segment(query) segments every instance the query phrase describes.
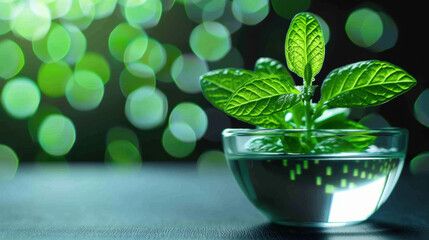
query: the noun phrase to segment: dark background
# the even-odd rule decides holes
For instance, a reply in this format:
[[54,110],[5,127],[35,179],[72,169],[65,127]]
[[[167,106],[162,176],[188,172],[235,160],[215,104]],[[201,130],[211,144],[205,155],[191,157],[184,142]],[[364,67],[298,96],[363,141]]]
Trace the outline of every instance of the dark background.
[[[320,85],[325,76],[334,68],[358,61],[372,59],[376,59],[390,62],[403,68],[418,80],[418,84],[409,92],[380,107],[366,109],[359,114],[363,116],[376,111],[388,120],[391,126],[409,129],[410,137],[407,161],[429,149],[429,129],[415,119],[413,110],[414,102],[422,91],[429,87],[426,78],[428,66],[427,56],[427,15],[424,1],[339,1],[313,0],[308,10],[322,17],[330,27],[330,40],[326,47],[326,54],[323,69],[316,77],[316,84]],[[120,72],[123,68],[123,64],[113,59],[108,51],[107,40],[110,33],[117,24],[124,21],[117,8],[115,13],[107,19],[95,20],[89,28],[84,31],[88,41],[87,51],[101,52],[108,60],[112,71],[110,82],[105,86],[105,95],[99,107],[93,111],[81,112],[72,109],[65,98],[51,99],[43,96],[41,105],[52,105],[57,107],[75,123],[77,136],[76,143],[66,158],[68,162],[95,162],[104,161],[106,144],[105,139],[108,129],[117,126],[124,126],[133,130],[140,138],[142,161],[195,161],[204,152],[211,149],[222,149],[220,138],[221,126],[213,124],[211,116],[218,114],[200,93],[196,94],[183,93],[172,83],[157,82],[157,87],[165,93],[168,99],[169,112],[180,102],[187,101],[196,103],[209,113],[209,125],[208,134],[212,140],[202,139],[198,141],[195,151],[186,158],[178,159],[169,156],[162,147],[161,136],[168,122],[153,130],[138,130],[129,123],[124,114],[125,99],[120,90],[118,81]],[[255,61],[260,57],[270,57],[285,62],[284,49],[284,40],[290,21],[279,16],[270,7],[270,13],[260,24],[253,26],[244,25],[236,32],[232,34],[232,45],[238,49],[244,60],[244,67],[251,70]],[[353,44],[348,38],[344,29],[347,18],[352,11],[364,6],[385,12],[395,21],[399,31],[398,41],[394,47],[381,53],[376,53]],[[175,4],[171,10],[163,13],[159,25],[147,30],[148,35],[163,43],[175,44],[184,54],[191,52],[188,41],[190,33],[197,24],[188,19],[182,4]],[[30,136],[27,126],[27,120],[16,120],[11,118],[1,108],[0,113],[0,142],[9,146],[16,152],[21,162],[34,162],[41,148]],[[32,54],[31,43],[19,39],[10,34],[4,36],[13,39],[23,48],[27,62],[19,76],[28,76],[34,79],[41,62]],[[231,118],[231,123],[226,122],[225,127],[252,127]],[[210,70],[214,69],[213,64],[209,64]],[[0,87],[4,86],[4,81],[0,81]],[[299,79],[294,75],[295,81]],[[318,95],[314,98],[318,101]]]

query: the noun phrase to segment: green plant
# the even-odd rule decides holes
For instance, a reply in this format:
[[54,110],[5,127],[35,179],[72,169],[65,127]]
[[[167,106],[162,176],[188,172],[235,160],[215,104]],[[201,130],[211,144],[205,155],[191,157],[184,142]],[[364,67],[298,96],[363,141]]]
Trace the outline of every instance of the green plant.
[[[376,60],[363,61],[337,68],[330,72],[323,82],[321,89],[321,99],[317,104],[313,102],[313,94],[318,86],[313,84],[315,77],[322,68],[325,52],[325,47],[321,27],[316,17],[310,13],[299,13],[293,19],[288,30],[285,43],[285,52],[288,69],[303,79],[302,85],[295,85],[294,81],[284,65],[277,61],[269,58],[261,58],[256,62],[254,71],[238,69],[223,69],[211,71],[200,77],[201,88],[206,98],[216,107],[231,116],[243,121],[260,127],[282,129],[366,129],[366,127],[357,122],[347,119],[351,108],[356,108],[374,106],[385,103],[409,90],[416,84],[416,80],[409,74],[402,69],[390,63]],[[326,151],[327,146],[337,146],[343,150],[359,148],[368,146],[374,139],[363,138],[349,139],[319,139],[311,137],[311,130],[304,141],[297,139],[287,143],[284,139],[268,139],[255,141],[249,146],[255,149],[272,144],[273,149],[291,148],[301,148],[305,151]]]

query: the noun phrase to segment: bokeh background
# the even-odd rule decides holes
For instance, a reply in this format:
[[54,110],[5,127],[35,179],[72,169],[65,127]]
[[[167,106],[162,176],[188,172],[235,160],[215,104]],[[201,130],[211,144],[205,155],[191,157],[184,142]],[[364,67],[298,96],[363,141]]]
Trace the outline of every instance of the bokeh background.
[[291,19],[298,12],[309,11],[317,15],[323,28],[326,44],[326,54],[323,69],[317,76],[315,84],[319,84],[332,69],[360,60],[377,59],[391,62],[403,68],[417,79],[418,85],[408,93],[380,107],[353,110],[351,117],[371,127],[390,126],[408,128],[411,133],[406,168],[417,174],[429,171],[429,96],[427,77],[426,10],[419,1],[371,1],[289,0],[67,0],[0,0],[0,174],[5,178],[12,178],[18,163],[59,163],[65,166],[77,162],[105,162],[109,164],[139,166],[145,162],[179,161],[196,162],[200,167],[223,164],[221,132],[224,128],[252,127],[227,116],[212,107],[201,94],[198,81],[200,75],[210,70],[228,67],[252,69],[255,61],[260,57],[270,57],[284,62],[284,39]]

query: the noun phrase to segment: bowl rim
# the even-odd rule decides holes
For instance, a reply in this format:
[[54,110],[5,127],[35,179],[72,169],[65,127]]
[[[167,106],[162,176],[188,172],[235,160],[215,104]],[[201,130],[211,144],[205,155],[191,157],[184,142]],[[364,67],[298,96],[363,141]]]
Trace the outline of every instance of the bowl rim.
[[379,134],[386,135],[404,135],[402,134],[408,135],[408,130],[405,128],[389,127],[391,128],[366,129],[305,129],[271,129],[257,128],[253,129],[247,128],[227,128],[222,131],[222,137],[235,136],[244,136],[267,135],[278,135],[283,134],[292,133],[296,134],[309,132],[323,134],[330,134],[328,135],[337,134],[358,134],[381,135]]

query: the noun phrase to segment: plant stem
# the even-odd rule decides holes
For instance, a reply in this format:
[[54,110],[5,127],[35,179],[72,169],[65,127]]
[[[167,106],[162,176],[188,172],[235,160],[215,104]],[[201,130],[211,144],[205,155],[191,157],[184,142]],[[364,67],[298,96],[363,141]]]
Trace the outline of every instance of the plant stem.
[[308,86],[304,86],[304,97],[305,115],[305,120],[306,118],[305,124],[306,130],[307,128],[306,134],[307,144],[311,142],[311,132],[307,130],[313,129],[312,128],[312,116],[311,112],[312,110],[311,101],[311,97],[309,91]]
[[305,120],[306,134],[306,141],[309,145],[312,141],[312,135],[310,130],[312,129],[312,108],[311,104],[312,100],[312,94],[311,89],[312,81],[313,79],[311,66],[307,64],[305,67],[304,82],[304,98],[305,112],[305,116],[306,122]]
[[305,109],[306,125],[306,129],[308,130],[312,129],[312,119],[311,110],[312,112],[311,103],[311,99],[306,99],[304,103],[305,105]]

